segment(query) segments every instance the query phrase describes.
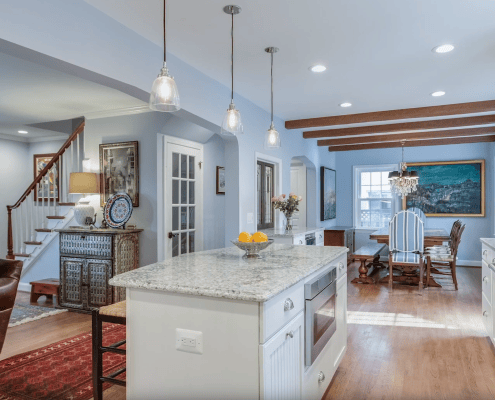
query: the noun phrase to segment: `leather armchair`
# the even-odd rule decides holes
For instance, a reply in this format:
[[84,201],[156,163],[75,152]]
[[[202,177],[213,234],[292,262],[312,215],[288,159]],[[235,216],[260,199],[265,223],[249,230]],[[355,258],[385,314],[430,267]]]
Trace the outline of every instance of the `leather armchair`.
[[17,292],[19,282],[23,265],[23,261],[0,259],[0,354],[2,349],[5,339],[10,317],[13,309]]

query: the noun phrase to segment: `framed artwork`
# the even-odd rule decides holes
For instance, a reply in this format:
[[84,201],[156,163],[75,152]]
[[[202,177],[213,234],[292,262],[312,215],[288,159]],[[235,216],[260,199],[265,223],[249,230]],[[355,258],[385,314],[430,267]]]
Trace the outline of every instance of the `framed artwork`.
[[225,167],[216,166],[216,194],[220,194],[225,195]]
[[418,171],[419,181],[416,191],[403,199],[403,209],[418,207],[428,216],[437,217],[485,217],[485,160],[471,160],[467,161],[433,162],[407,163],[408,170]]
[[[59,201],[59,196],[60,178],[59,174],[60,168],[60,160],[53,165],[50,171],[42,180],[38,186],[37,190],[34,191],[34,200],[37,201]],[[33,154],[34,178],[36,178],[39,174],[53,158],[57,154]]]
[[100,199],[102,207],[110,196],[120,192],[128,193],[132,200],[133,207],[139,207],[139,162],[138,141],[125,142],[106,144],[100,144],[99,149],[100,164],[101,184],[101,192]]
[[329,220],[336,218],[336,171],[332,169],[324,167],[321,167],[320,177],[321,185],[320,195],[321,221]]

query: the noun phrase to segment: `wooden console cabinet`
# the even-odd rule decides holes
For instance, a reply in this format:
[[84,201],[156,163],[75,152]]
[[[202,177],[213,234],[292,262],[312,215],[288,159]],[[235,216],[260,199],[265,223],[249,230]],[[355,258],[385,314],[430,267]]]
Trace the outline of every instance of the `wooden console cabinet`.
[[343,246],[349,248],[348,257],[348,262],[351,261],[351,257],[355,250],[355,231],[354,227],[350,226],[337,226],[325,229],[324,234],[324,246]]
[[108,280],[114,276],[138,268],[139,264],[139,233],[143,230],[97,229],[71,229],[58,230],[60,238],[60,293],[59,306],[87,311],[93,308],[103,306],[126,299],[125,289],[110,286]]

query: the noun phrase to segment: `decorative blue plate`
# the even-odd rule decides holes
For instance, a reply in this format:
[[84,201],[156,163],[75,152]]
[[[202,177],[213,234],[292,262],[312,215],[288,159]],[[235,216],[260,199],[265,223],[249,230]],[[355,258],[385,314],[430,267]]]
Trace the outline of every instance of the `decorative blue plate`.
[[133,209],[132,200],[127,193],[118,193],[109,197],[105,206],[104,211],[104,218],[108,226],[112,228],[118,228],[124,225],[130,219]]

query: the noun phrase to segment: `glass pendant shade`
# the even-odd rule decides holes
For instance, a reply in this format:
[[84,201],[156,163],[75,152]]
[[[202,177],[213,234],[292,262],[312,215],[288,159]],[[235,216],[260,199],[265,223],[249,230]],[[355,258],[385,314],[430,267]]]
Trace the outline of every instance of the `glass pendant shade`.
[[265,138],[265,147],[268,148],[280,148],[281,145],[280,136],[279,132],[277,131],[272,122],[272,124],[267,132],[266,131]]
[[160,73],[153,83],[149,104],[151,110],[163,112],[174,112],[180,110],[180,99],[178,90],[174,78],[169,75],[168,70],[165,63]]
[[235,104],[232,102],[229,107],[225,114],[221,128],[221,134],[226,135],[236,135],[243,134],[243,127],[241,117],[239,110],[235,109]]

